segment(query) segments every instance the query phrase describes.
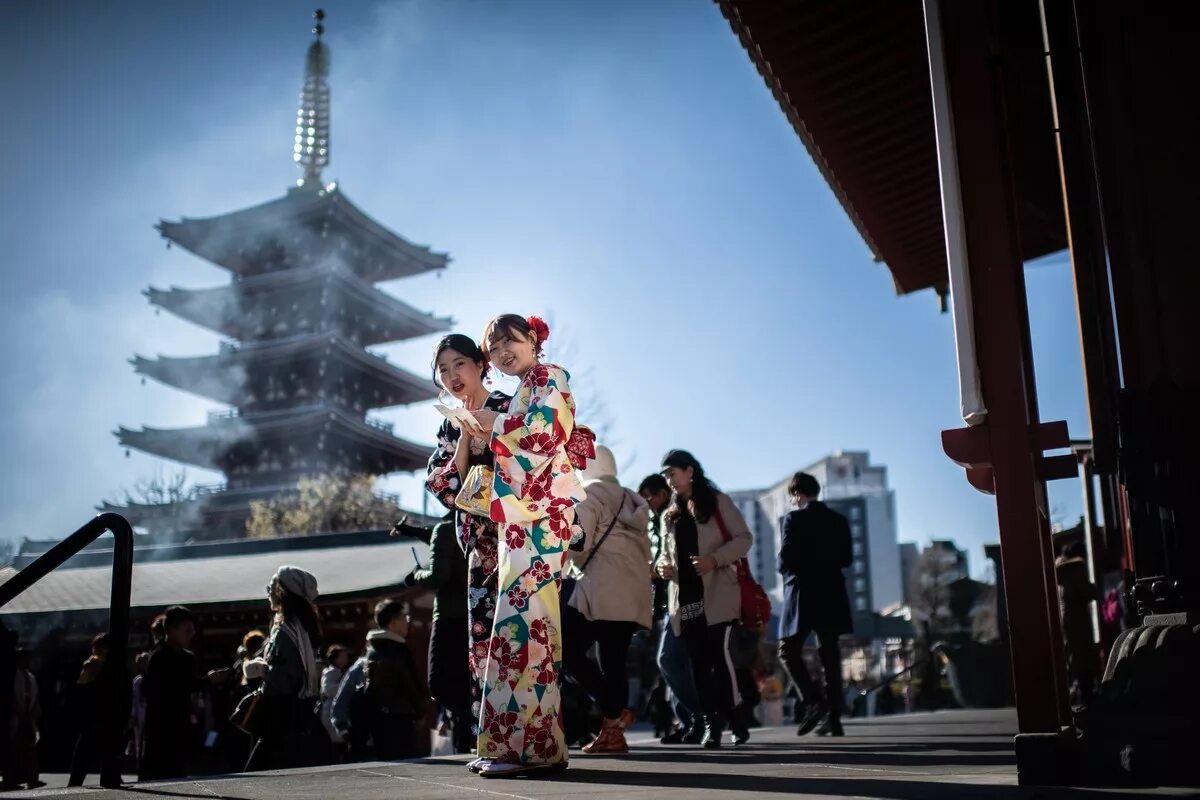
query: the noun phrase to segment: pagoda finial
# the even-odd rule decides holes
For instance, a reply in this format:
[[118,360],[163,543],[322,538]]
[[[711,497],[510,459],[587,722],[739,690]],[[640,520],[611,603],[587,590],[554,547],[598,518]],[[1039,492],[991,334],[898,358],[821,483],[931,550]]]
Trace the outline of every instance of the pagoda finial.
[[320,8],[313,12],[315,22],[311,32],[316,36],[307,53],[305,75],[298,108],[294,152],[294,160],[304,169],[304,174],[298,185],[304,188],[321,188],[321,171],[329,162],[330,108],[330,90],[327,82],[330,66],[329,49],[323,42],[325,12]]

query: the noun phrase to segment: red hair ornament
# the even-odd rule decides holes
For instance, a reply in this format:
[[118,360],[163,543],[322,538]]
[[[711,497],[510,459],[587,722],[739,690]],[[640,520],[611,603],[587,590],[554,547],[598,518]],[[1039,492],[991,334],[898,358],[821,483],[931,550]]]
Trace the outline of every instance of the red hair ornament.
[[540,317],[532,314],[526,321],[535,337],[535,342],[536,348],[540,354],[543,344],[550,338],[550,329],[547,323]]

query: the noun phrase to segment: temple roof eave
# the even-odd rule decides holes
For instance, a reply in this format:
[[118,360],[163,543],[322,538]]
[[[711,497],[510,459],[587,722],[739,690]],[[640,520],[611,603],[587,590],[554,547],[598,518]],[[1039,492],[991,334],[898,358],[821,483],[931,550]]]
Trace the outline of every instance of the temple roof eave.
[[264,231],[281,231],[314,223],[335,224],[345,236],[354,238],[375,250],[377,255],[390,259],[387,269],[362,269],[355,272],[371,274],[374,280],[401,278],[445,268],[450,260],[448,255],[408,241],[383,226],[359,209],[337,187],[317,190],[294,190],[280,198],[225,214],[203,218],[184,217],[177,221],[161,220],[156,227],[162,236],[199,256],[239,274],[251,274],[257,271],[241,253],[255,241],[264,242]]
[[392,295],[383,291],[343,267],[308,268],[256,275],[222,286],[200,289],[172,286],[167,289],[148,287],[143,293],[151,304],[208,329],[237,338],[254,338],[244,325],[245,314],[241,312],[255,295],[285,292],[318,292],[328,286],[364,307],[369,316],[358,324],[370,345],[405,340],[448,331],[455,320],[419,310]]
[[380,455],[399,465],[388,472],[415,471],[424,466],[433,447],[397,437],[377,424],[356,419],[331,407],[319,407],[298,415],[283,413],[228,418],[199,427],[168,429],[146,427],[136,430],[121,426],[114,432],[121,445],[182,463],[217,470],[222,470],[221,456],[237,445],[252,441],[260,442],[293,437],[327,423],[357,448],[376,448]]
[[379,408],[417,403],[437,398],[438,393],[433,384],[382,358],[359,348],[340,337],[310,336],[287,340],[273,340],[256,345],[226,350],[216,355],[193,357],[173,357],[161,356],[151,359],[135,355],[130,361],[137,373],[175,387],[230,405],[238,405],[245,399],[238,376],[246,369],[267,368],[272,361],[285,362],[318,356],[317,350],[328,347],[328,353],[344,371],[355,371],[366,379],[376,381],[383,387],[387,401],[379,404],[369,399],[364,407]]

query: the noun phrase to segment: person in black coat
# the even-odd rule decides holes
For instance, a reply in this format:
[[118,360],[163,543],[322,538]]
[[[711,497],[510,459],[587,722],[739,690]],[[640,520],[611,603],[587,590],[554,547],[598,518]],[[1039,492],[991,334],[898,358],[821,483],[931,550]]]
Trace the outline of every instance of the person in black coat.
[[468,565],[458,539],[458,530],[452,513],[431,531],[399,522],[392,530],[392,536],[413,535],[431,545],[428,567],[417,565],[404,579],[403,586],[427,588],[435,591],[428,655],[429,693],[438,703],[451,727],[455,751],[459,753],[472,752],[475,742],[470,711],[472,676],[468,657],[463,645],[470,638],[467,605]]
[[[798,471],[789,484],[789,495],[798,508],[782,519],[780,569],[784,585],[784,598],[779,634],[779,656],[800,693],[803,707],[795,714],[800,723],[797,734],[805,735],[827,716],[823,731],[835,736],[843,735],[840,719],[842,700],[841,659],[839,636],[852,630],[850,605],[842,570],[852,564],[852,549],[849,525],[844,517],[817,500],[821,487],[813,476]],[[825,687],[823,699],[802,658],[803,645],[813,631],[817,634]]]
[[179,778],[187,776],[189,757],[197,744],[192,719],[192,696],[210,684],[223,683],[232,673],[231,669],[213,671],[203,675],[199,672],[197,659],[189,648],[196,633],[196,620],[191,611],[184,606],[172,606],[165,611],[165,638],[150,655],[142,685],[146,705],[145,718],[144,750],[139,769],[139,781]]

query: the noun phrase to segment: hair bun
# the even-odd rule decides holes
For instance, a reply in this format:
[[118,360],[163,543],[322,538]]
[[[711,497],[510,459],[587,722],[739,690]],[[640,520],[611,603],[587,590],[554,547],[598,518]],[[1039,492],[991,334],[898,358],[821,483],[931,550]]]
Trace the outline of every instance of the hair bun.
[[539,347],[549,339],[550,335],[550,329],[547,323],[541,317],[532,315],[526,319],[529,326],[536,338],[536,342]]

